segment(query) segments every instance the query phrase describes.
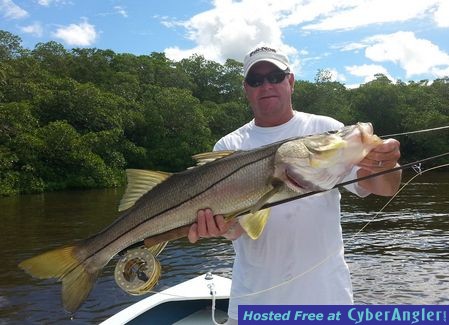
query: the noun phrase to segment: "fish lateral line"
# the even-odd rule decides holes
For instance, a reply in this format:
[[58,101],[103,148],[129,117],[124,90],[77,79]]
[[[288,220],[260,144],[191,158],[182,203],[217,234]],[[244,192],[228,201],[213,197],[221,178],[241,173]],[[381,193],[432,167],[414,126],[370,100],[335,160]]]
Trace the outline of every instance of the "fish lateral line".
[[[268,153],[257,159],[243,164],[237,168],[231,173],[221,178],[203,190],[188,198],[174,205],[151,216],[134,225],[133,227],[129,228],[124,227],[124,231],[120,233],[120,235],[113,239],[105,242],[102,246],[99,247],[88,256],[87,256],[85,260],[93,256],[113,243],[119,240],[124,236],[142,226],[150,222],[154,219],[180,207],[208,191],[218,184],[226,180],[231,175],[233,175],[243,169],[257,162],[261,161],[270,157],[272,153]],[[95,238],[101,235],[107,234],[111,227],[116,226],[122,221],[126,219],[127,216],[133,212],[133,208],[138,206],[142,202],[142,198],[154,189],[152,189],[136,201],[134,205],[123,211],[121,215],[110,225],[88,239]],[[158,236],[172,238],[169,236],[175,236],[175,234],[169,234],[173,229],[166,232],[147,237],[147,239]],[[178,239],[187,236],[188,231],[183,235],[173,239]],[[170,178],[166,178],[168,179],[158,185],[171,180]],[[176,177],[178,174],[172,174],[171,177]],[[191,227],[190,223],[184,227]],[[231,155],[221,158],[224,159],[231,156]],[[167,241],[166,239],[161,241]]]
[[[119,252],[137,242],[145,242],[145,238],[155,237],[146,243],[155,254],[162,250],[166,241],[185,236],[191,225],[196,221],[194,213],[210,202],[209,196],[204,202],[196,197],[221,183],[226,190],[226,184],[222,182],[232,175],[232,182],[248,182],[259,176],[258,181],[245,190],[251,193],[251,204],[247,202],[241,205],[239,212],[248,212],[242,217],[254,232],[252,239],[262,232],[262,227],[252,228],[252,219],[266,220],[269,214],[268,209],[263,207],[276,191],[276,187],[267,187],[270,180],[271,162],[276,162],[277,151],[283,144],[292,140],[287,139],[279,142],[245,152],[236,153],[191,170],[173,174],[164,181],[158,182],[165,177],[155,174],[147,175],[147,182],[142,184],[143,190],[153,188],[137,200],[131,208],[125,209],[111,225],[68,250],[59,249],[51,253],[44,253],[24,261],[19,265],[33,276],[45,278],[54,277],[63,282],[62,298],[65,309],[72,312],[77,310],[89,294],[98,275],[106,264]],[[344,127],[336,134],[354,142],[354,158],[362,155],[367,144],[360,140],[360,134],[378,138],[373,133],[372,127],[369,123]],[[186,218],[182,211],[173,211],[167,225],[159,227],[158,220],[154,220],[177,208],[182,209],[185,205],[190,215],[188,220],[172,224],[173,218]],[[181,192],[175,200],[171,195],[171,188],[176,185],[189,186],[193,183],[198,184],[196,189],[188,192]],[[227,200],[222,211],[236,209],[236,195]],[[303,158],[302,151],[290,156],[288,150],[278,158],[283,159]],[[254,166],[262,169],[264,174],[255,176],[245,171],[254,171]],[[355,163],[350,154],[344,162],[348,168]],[[198,179],[200,176],[209,179],[200,184]],[[335,178],[326,188],[334,185],[339,180]],[[194,205],[187,207],[185,203],[193,200]],[[153,209],[154,199],[161,204]],[[330,133],[324,133],[320,136],[326,138]],[[163,192],[159,193],[152,192],[157,188]],[[217,172],[216,167],[221,167],[221,174]],[[153,229],[152,221],[158,226]],[[151,249],[161,244],[159,249]],[[220,165],[220,160],[224,165]]]

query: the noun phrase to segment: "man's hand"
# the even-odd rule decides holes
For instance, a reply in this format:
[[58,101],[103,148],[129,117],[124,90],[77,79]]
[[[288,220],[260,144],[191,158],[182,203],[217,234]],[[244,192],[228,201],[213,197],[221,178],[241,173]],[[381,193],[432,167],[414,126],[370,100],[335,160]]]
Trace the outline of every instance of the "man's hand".
[[[358,178],[363,177],[375,173],[394,168],[394,167],[399,166],[398,161],[401,155],[400,152],[400,142],[394,139],[388,139],[383,141],[383,143],[371,150],[365,158],[358,164],[361,168],[358,172]],[[359,185],[366,189],[370,192],[378,195],[391,196],[397,191],[400,185],[401,177],[401,170],[389,173],[365,180],[359,182]]]
[[374,173],[393,168],[396,166],[400,157],[400,144],[398,140],[392,139],[388,139],[383,141],[383,143],[371,150],[368,154],[358,165],[364,169],[368,170]]
[[215,217],[211,209],[205,209],[203,210],[199,210],[197,214],[197,222],[192,225],[189,230],[188,238],[191,243],[195,243],[197,241],[201,238],[205,238],[218,237],[222,236],[228,239],[233,240],[239,237],[243,232],[243,230],[238,222],[238,220],[234,219],[227,222],[224,219],[222,215],[216,215]]

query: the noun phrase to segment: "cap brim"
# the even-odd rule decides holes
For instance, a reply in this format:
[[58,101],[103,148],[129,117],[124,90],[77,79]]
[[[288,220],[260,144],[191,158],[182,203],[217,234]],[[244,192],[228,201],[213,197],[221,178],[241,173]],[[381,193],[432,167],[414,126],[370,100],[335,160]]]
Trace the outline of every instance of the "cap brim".
[[289,66],[275,59],[265,58],[254,61],[250,64],[244,74],[245,79],[248,73],[255,64],[261,62],[267,62],[271,63],[283,71],[289,68]]

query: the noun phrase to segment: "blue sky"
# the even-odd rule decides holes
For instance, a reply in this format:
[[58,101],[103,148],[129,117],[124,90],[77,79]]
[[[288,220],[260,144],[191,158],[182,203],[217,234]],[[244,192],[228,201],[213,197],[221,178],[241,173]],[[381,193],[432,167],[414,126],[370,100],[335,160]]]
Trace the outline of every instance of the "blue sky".
[[241,62],[248,51],[260,45],[269,45],[281,49],[288,55],[297,79],[313,81],[318,69],[327,69],[331,71],[334,79],[352,87],[371,80],[376,73],[383,73],[392,80],[417,81],[424,79],[432,80],[449,75],[449,0],[215,0],[128,0],[0,0],[0,28],[22,37],[24,47],[32,49],[38,42],[57,41],[69,49],[76,47],[111,49],[117,53],[148,54],[152,52],[164,52],[171,60],[179,60],[195,53],[202,54],[208,59],[223,63],[228,57]]

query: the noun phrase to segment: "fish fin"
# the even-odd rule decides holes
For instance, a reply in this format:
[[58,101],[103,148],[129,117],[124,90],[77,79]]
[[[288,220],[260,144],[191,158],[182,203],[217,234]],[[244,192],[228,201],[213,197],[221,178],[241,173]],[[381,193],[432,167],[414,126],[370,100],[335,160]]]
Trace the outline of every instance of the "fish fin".
[[42,279],[51,278],[55,278],[62,282],[62,299],[64,308],[68,311],[72,312],[76,311],[81,304],[86,298],[90,292],[98,275],[101,270],[88,270],[82,262],[77,259],[75,252],[76,246],[69,246],[50,251],[23,261],[19,265],[19,267],[34,277]]
[[64,308],[68,311],[74,313],[85,300],[89,294],[92,289],[97,278],[101,270],[97,270],[93,272],[88,272],[88,271],[83,264],[79,264],[76,268],[69,272],[62,280],[62,299]]
[[269,216],[270,212],[270,208],[260,210],[264,204],[268,202],[270,198],[274,196],[282,187],[283,183],[277,179],[273,179],[272,184],[273,188],[262,196],[251,209],[249,214],[244,215],[239,218],[239,222],[250,238],[254,240],[259,238],[262,233]]
[[134,205],[136,201],[149,191],[154,187],[164,181],[173,174],[157,171],[152,171],[133,169],[126,169],[128,184],[125,193],[122,198],[118,210],[122,211],[127,209]]
[[74,254],[75,246],[68,246],[58,249],[52,250],[25,260],[20,263],[19,267],[34,277],[42,279],[51,278],[56,278],[60,281],[64,275],[79,264],[79,263]]
[[230,155],[234,153],[236,151],[228,150],[225,150],[221,151],[208,152],[197,154],[191,157],[198,163],[195,167],[200,166],[205,164],[216,160]]
[[233,212],[232,213],[224,214],[223,217],[226,222],[239,216],[249,213],[249,211],[246,207],[245,209],[241,209]]
[[262,196],[255,204],[255,205],[250,208],[252,209],[246,209],[248,208],[238,210],[228,214],[223,215],[223,216],[226,222],[236,217],[244,215],[249,213],[250,214],[254,214],[262,208],[270,199],[271,198],[278,193],[283,186],[283,182],[275,178],[273,178],[272,183],[273,188]]
[[244,215],[239,218],[239,222],[242,227],[246,232],[250,238],[254,240],[259,238],[263,231],[267,221],[270,213],[270,209],[268,208],[253,213]]
[[276,180],[272,180],[272,184],[273,188],[262,196],[251,209],[249,213],[255,213],[261,209],[263,205],[269,201],[269,199],[279,192],[284,182]]

